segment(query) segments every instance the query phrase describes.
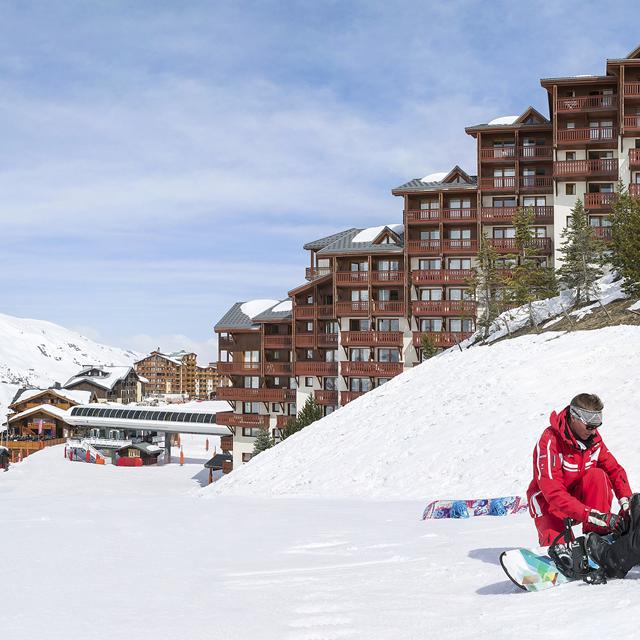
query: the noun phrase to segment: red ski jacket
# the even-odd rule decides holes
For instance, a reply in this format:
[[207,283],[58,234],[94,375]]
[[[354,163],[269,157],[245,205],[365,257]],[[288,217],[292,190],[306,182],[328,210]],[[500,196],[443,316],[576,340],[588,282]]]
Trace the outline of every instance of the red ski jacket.
[[[548,511],[560,518],[569,517],[580,522],[587,522],[589,509],[572,494],[572,489],[590,468],[597,467],[605,471],[610,478],[614,492],[618,499],[631,496],[631,491],[626,472],[610,452],[597,432],[586,442],[578,441],[569,427],[569,406],[559,413],[553,412],[550,417],[551,426],[544,431],[533,451],[533,478],[528,488],[527,495],[530,504],[536,504],[544,509],[544,501],[548,506]],[[539,492],[545,500],[540,500]]]

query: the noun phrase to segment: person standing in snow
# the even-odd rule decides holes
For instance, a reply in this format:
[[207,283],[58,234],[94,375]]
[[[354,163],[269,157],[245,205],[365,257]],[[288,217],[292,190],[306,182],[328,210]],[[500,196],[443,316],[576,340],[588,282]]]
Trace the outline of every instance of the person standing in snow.
[[[594,532],[600,534],[624,532],[627,525],[630,500],[632,493],[626,472],[605,445],[598,431],[602,423],[603,402],[597,395],[584,393],[574,396],[569,405],[559,413],[553,412],[550,417],[550,426],[546,428],[536,445],[533,454],[533,477],[527,492],[530,513],[536,526],[541,546],[549,546],[565,528],[563,520],[567,518],[583,523],[583,533]],[[611,508],[614,492],[619,501],[621,509],[619,514],[612,513]]]

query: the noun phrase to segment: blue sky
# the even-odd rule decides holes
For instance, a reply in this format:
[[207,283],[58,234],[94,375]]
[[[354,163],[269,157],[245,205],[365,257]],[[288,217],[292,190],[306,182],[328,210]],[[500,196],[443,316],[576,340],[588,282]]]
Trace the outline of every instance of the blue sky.
[[407,180],[459,164],[474,172],[474,141],[464,134],[464,126],[523,111],[530,103],[548,116],[546,97],[539,85],[540,77],[604,72],[604,58],[620,57],[640,43],[640,35],[628,24],[637,11],[636,2],[422,2],[321,2],[73,1],[35,2],[0,2],[0,194],[0,292],[2,313],[52,320],[107,343],[141,350],[184,347],[197,350],[202,361],[215,359],[212,325],[233,302],[259,297],[280,298],[301,282],[308,262],[303,243],[343,228],[401,221],[401,203],[389,190]]

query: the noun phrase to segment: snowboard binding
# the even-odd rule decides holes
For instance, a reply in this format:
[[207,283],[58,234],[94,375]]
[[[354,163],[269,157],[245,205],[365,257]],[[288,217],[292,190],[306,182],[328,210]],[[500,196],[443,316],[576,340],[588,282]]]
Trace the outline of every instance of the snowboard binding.
[[568,517],[565,521],[565,530],[558,535],[549,547],[548,552],[549,556],[554,562],[559,571],[569,579],[581,579],[588,584],[605,584],[606,580],[604,569],[593,564],[588,557],[584,535],[575,539],[571,527],[573,522]]

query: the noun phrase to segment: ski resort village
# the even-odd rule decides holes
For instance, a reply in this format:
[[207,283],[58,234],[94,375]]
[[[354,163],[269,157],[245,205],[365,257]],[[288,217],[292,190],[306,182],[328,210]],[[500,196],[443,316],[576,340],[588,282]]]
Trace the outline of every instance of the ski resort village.
[[[588,638],[637,638],[640,625],[640,239],[640,48],[627,24],[637,9],[631,2],[605,26],[600,9],[568,0],[552,9],[543,2],[534,14],[501,1],[480,10],[474,2],[415,5],[365,3],[213,6],[206,3],[29,7],[12,1],[0,10],[6,33],[0,57],[7,153],[1,170],[3,247],[0,319],[0,639],[164,639],[294,640],[467,638],[530,639],[567,634]],[[415,24],[423,12],[430,25],[417,40]],[[576,26],[571,37],[555,23]]]

